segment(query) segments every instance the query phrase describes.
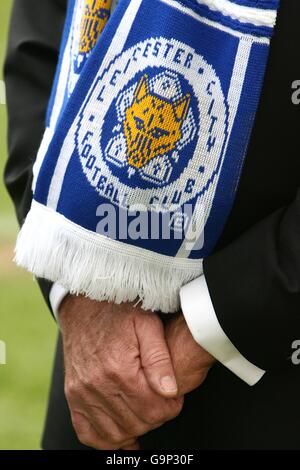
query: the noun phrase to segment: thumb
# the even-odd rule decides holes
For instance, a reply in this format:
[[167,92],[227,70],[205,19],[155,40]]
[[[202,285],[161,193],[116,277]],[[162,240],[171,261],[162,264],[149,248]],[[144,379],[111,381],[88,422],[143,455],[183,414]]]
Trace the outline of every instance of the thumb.
[[154,391],[163,396],[169,398],[177,396],[178,388],[170,354],[165,337],[163,324],[159,317],[154,313],[145,312],[136,317],[136,333],[139,341],[141,362],[146,378],[150,386]]

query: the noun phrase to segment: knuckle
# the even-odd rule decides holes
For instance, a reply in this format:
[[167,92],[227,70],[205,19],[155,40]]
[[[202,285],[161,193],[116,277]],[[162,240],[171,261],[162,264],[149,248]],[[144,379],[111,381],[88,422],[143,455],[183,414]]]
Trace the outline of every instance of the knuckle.
[[108,435],[107,439],[113,446],[117,446],[125,440],[125,439],[121,437],[121,435],[115,432],[116,433],[112,432]]
[[114,361],[111,361],[106,364],[105,371],[107,378],[114,382],[119,382],[121,379],[123,374],[122,373],[122,369],[121,365]]
[[183,401],[175,399],[173,400],[169,400],[165,402],[165,406],[161,406],[158,408],[153,408],[148,410],[145,416],[144,420],[148,425],[153,426],[157,426],[162,424],[178,416],[182,410],[183,405]]
[[98,372],[97,370],[93,370],[91,373],[84,378],[83,379],[83,383],[84,387],[88,390],[93,390],[97,388],[97,385],[101,383],[101,377]]
[[159,410],[155,409],[151,410],[149,410],[145,418],[146,423],[151,426],[154,426],[158,424],[163,421],[165,417],[163,413]]
[[117,445],[110,442],[107,442],[103,443],[101,447],[103,451],[104,450],[110,450],[108,451],[118,450],[120,447],[120,445]]
[[143,364],[145,367],[154,366],[165,364],[169,362],[169,355],[167,351],[166,350],[159,347],[155,347],[157,348],[153,349],[146,354],[144,358],[144,364]]
[[115,436],[111,436],[109,440],[110,444],[111,445],[116,448],[118,448],[118,445],[122,442],[121,440],[116,438]]
[[67,400],[71,401],[76,400],[84,400],[86,396],[86,393],[85,386],[81,383],[77,381],[70,381],[72,382],[67,382],[65,385],[65,393]]
[[181,413],[183,407],[183,403],[179,404],[178,404],[175,406],[173,416],[176,417]]
[[86,425],[84,418],[76,413],[72,414],[72,423],[79,441],[83,444],[87,446],[91,444],[91,436],[89,431]]
[[93,370],[89,371],[90,372],[83,377],[82,377],[80,382],[79,387],[78,393],[82,392],[83,396],[87,393],[99,392],[103,386],[104,382],[104,377],[102,373],[101,373],[96,369]]
[[117,448],[124,440],[128,439],[128,435],[124,433],[117,427],[110,429],[104,428],[100,424],[97,428],[99,434],[104,442],[108,443],[113,446]]
[[88,434],[84,432],[76,431],[78,439],[82,444],[86,446],[91,447],[93,446],[93,442],[92,440]]
[[117,441],[113,441],[110,436],[101,434],[97,442],[98,446],[97,447],[103,450],[116,450],[120,448],[121,444],[121,442]]
[[183,401],[175,399],[171,405],[169,413],[169,419],[172,419],[176,417],[181,413],[183,406]]
[[65,382],[65,386],[64,388],[66,397],[68,398],[72,398],[76,396],[78,392],[78,388],[79,388],[76,382],[72,380],[66,380]]
[[128,428],[128,432],[131,437],[135,437],[140,436],[146,433],[147,431],[148,430],[146,426],[142,424],[136,423],[137,424],[133,424]]

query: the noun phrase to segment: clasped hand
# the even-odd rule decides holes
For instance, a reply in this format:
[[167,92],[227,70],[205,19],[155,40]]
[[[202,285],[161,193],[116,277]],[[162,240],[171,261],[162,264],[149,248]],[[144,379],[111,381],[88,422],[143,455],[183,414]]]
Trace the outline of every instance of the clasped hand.
[[165,330],[159,316],[152,312],[146,312],[139,307],[135,307],[130,303],[115,304],[106,302],[97,302],[84,297],[68,295],[63,302],[60,311],[60,323],[63,340],[65,368],[65,392],[71,413],[73,425],[79,439],[83,444],[96,449],[139,449],[138,437],[174,418],[180,413],[184,400],[184,394],[194,389],[202,383],[214,359],[194,341],[182,314],[170,320]]

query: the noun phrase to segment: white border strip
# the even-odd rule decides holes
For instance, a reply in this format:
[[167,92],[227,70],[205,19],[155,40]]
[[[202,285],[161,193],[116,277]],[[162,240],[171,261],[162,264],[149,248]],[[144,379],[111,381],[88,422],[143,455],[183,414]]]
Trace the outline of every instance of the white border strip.
[[265,44],[270,45],[270,39],[263,36],[259,37],[249,34],[243,33],[226,26],[203,17],[190,8],[184,6],[183,4],[176,0],[158,0],[182,12],[183,13],[192,17],[198,21],[208,25],[232,35],[239,38],[247,38],[253,41],[253,42]]
[[239,5],[232,2],[228,0],[196,0],[200,5],[204,5],[208,6],[211,10],[220,12],[224,15],[229,17],[242,23],[250,23],[256,26],[263,26],[273,28],[275,24],[277,15],[277,10],[265,9],[253,7]]

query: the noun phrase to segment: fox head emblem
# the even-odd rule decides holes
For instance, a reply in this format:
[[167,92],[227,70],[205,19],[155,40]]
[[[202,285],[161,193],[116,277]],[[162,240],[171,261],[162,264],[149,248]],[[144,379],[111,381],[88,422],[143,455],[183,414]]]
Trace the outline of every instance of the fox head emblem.
[[127,146],[127,156],[128,164],[138,169],[144,167],[153,157],[161,156],[175,149],[177,142],[182,138],[182,124],[186,117],[190,106],[190,93],[186,95],[174,102],[171,102],[164,98],[158,96],[150,91],[148,75],[146,73],[140,80],[137,86],[131,106],[127,108],[123,125]]
[[84,0],[84,10],[81,22],[80,33],[79,53],[86,54],[90,52],[94,47],[101,33],[105,26],[108,19],[112,0]]

